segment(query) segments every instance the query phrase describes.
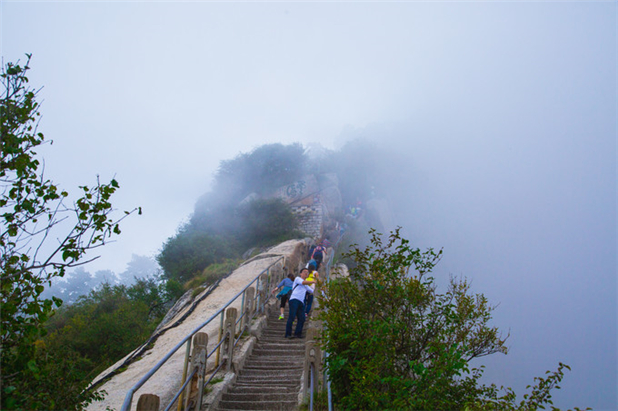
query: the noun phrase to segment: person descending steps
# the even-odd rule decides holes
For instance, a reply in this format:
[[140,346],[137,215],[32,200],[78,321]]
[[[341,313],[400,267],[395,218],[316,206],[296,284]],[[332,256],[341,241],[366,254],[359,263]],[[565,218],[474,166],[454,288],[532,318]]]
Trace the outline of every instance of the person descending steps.
[[277,318],[280,320],[284,319],[284,312],[286,304],[290,298],[293,286],[293,282],[295,278],[293,274],[289,273],[287,277],[282,280],[272,292],[274,294],[275,291],[279,290],[279,293],[277,293],[276,298],[280,299],[280,316]]

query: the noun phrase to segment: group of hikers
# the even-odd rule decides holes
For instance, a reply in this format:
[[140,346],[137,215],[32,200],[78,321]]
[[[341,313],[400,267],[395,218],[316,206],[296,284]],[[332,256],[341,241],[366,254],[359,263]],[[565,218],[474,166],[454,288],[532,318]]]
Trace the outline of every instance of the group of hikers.
[[[313,301],[315,286],[319,279],[319,275],[318,270],[323,260],[326,249],[326,245],[321,242],[316,246],[311,248],[309,252],[309,261],[306,266],[301,269],[297,278],[290,274],[280,282],[273,291],[280,290],[276,297],[280,299],[280,313],[279,320],[283,320],[286,302],[289,306],[289,313],[286,327],[285,338],[302,338],[302,332],[305,320],[311,313],[311,309]],[[298,320],[293,335],[292,331],[294,319]]]

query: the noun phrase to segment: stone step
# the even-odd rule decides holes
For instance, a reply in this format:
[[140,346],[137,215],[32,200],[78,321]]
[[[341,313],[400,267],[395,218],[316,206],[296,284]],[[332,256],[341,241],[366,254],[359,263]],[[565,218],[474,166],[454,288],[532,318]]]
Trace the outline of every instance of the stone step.
[[[286,341],[285,334],[285,330],[283,330],[283,331],[271,334],[262,335],[260,341],[265,342],[271,341],[276,342],[284,342]],[[293,338],[289,339],[289,343],[294,344],[298,342]],[[307,332],[303,331],[301,340],[304,340],[306,337],[306,333]],[[292,330],[293,334],[295,330]]]
[[[236,409],[230,408],[222,408],[218,407],[217,410],[218,411],[241,411]],[[262,410],[250,410],[253,411],[273,411],[271,410],[264,409]],[[296,410],[295,409],[295,408],[291,410],[290,411]]]
[[[274,328],[267,331],[263,331],[261,336],[262,338],[273,337],[283,337],[285,334],[286,330],[285,326],[281,328]],[[292,333],[296,332],[295,331],[295,327],[292,328]]]
[[253,351],[260,350],[267,350],[285,352],[291,352],[304,351],[305,342],[305,338],[278,338],[280,339],[269,341],[262,341],[254,346]]
[[304,356],[305,351],[302,346],[298,348],[281,349],[277,348],[254,348],[252,354],[257,356],[280,357],[289,357]]
[[289,369],[283,370],[279,369],[266,371],[261,369],[246,370],[244,369],[240,372],[239,377],[261,379],[288,378],[292,379],[296,377],[298,373],[298,369]]
[[[285,335],[286,328],[287,327],[284,326],[280,327],[276,327],[266,330],[265,329],[262,333],[262,337],[280,335]],[[296,327],[296,325],[295,324],[292,328],[292,332],[294,332]],[[306,329],[303,325],[303,331],[304,333]]]
[[257,343],[253,349],[266,347],[267,348],[279,348],[283,350],[286,349],[296,349],[304,347],[305,344],[302,338],[298,339],[298,338],[287,339],[282,336],[278,336],[278,338],[267,339],[261,338]]
[[219,406],[219,410],[276,410],[280,411],[295,410],[298,404],[296,400],[276,400],[274,401],[220,401]]
[[[269,392],[278,394],[292,392],[297,396],[300,390],[301,386],[300,381],[295,384],[288,382],[286,384],[280,383],[270,383],[246,381],[244,382],[236,382],[234,388],[228,391],[230,393],[265,393]],[[270,387],[276,389],[276,391],[269,391]]]
[[227,392],[230,393],[241,393],[272,394],[287,394],[294,393],[296,396],[298,393],[298,386],[293,386],[291,385],[287,386],[265,385],[254,385],[244,384],[238,387],[234,387]]
[[244,366],[237,377],[235,382],[223,396],[216,410],[220,411],[257,410],[296,410],[298,406],[298,395],[301,388],[301,381],[304,363],[305,345],[306,339],[284,338],[288,315],[286,311],[285,320],[278,320],[279,311],[275,310],[269,315],[266,325]]
[[259,364],[259,366],[248,366],[243,368],[243,372],[246,368],[246,371],[271,373],[276,372],[284,372],[295,371],[302,372],[304,364],[300,363],[301,364],[285,364],[281,365],[276,364],[272,366],[265,364]]
[[[287,326],[287,321],[282,321],[272,324],[268,326],[268,329],[265,329],[264,332],[268,332],[272,330],[284,330]],[[293,324],[293,328],[296,327],[296,321],[294,321]],[[311,321],[305,321],[304,326],[308,324]]]
[[302,363],[305,357],[299,355],[293,354],[295,355],[287,355],[289,356],[281,355],[262,355],[253,357],[248,360],[245,364],[250,364],[253,360],[259,361],[264,360],[282,363],[290,362],[295,363],[299,362]]
[[291,363],[284,362],[282,363],[260,364],[256,365],[252,364],[245,365],[242,370],[245,371],[269,372],[275,370],[279,370],[283,371],[290,370],[298,370],[302,364],[301,362]]
[[269,343],[278,344],[287,344],[287,346],[305,346],[306,334],[303,333],[301,338],[285,338],[285,332],[275,334],[261,337],[260,342],[262,344],[271,344]]
[[[277,332],[284,331],[285,331],[286,327],[286,323],[278,323],[268,327],[268,329],[264,329],[262,335],[266,335]],[[293,324],[293,330],[296,326],[296,323]]]
[[292,401],[297,400],[298,392],[286,390],[279,389],[278,391],[270,392],[247,392],[227,393],[222,396],[222,401],[265,401],[290,400]]
[[304,351],[305,343],[305,339],[299,338],[289,339],[281,338],[282,337],[268,341],[260,341],[254,346],[253,350],[278,350],[282,352],[287,352],[294,353]]
[[235,383],[237,385],[264,385],[287,386],[285,387],[299,385],[300,381],[301,375],[298,375],[298,381],[296,378],[280,376],[247,376],[239,375]]
[[255,359],[251,361],[246,363],[245,368],[252,368],[271,369],[278,369],[293,368],[302,369],[304,365],[304,359],[295,359],[290,361],[283,359],[271,359]]
[[262,376],[272,378],[276,378],[277,376],[288,377],[293,377],[296,375],[300,375],[297,367],[296,369],[292,368],[281,369],[277,368],[277,369],[266,370],[260,369],[244,369],[237,375],[240,377],[255,376],[262,379]]

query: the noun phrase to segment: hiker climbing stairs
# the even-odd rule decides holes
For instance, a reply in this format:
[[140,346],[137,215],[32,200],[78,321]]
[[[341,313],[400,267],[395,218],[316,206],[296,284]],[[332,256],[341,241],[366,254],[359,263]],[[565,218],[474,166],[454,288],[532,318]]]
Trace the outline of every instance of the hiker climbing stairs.
[[302,339],[296,338],[288,339],[284,338],[288,312],[285,319],[279,320],[279,309],[272,309],[267,320],[267,324],[234,384],[222,398],[216,409],[220,411],[235,410],[294,410],[298,408],[298,401],[304,364],[306,323],[304,329]]

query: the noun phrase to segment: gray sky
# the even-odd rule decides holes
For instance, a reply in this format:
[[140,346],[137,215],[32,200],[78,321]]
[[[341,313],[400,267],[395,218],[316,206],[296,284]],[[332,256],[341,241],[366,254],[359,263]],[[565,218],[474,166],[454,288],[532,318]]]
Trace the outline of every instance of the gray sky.
[[473,281],[473,288],[498,304],[494,323],[511,334],[509,355],[486,358],[486,380],[513,387],[521,395],[525,386],[561,361],[573,367],[554,397],[556,406],[617,409],[616,286],[616,148],[617,2],[434,2],[359,3],[79,2],[0,2],[2,56],[7,63],[33,52],[31,85],[44,86],[41,129],[54,144],[41,150],[45,157],[47,175],[72,191],[80,184],[91,184],[98,173],[105,182],[115,176],[122,186],[114,202],[121,210],[141,205],[145,214],[125,222],[121,239],[104,249],[102,258],[89,268],[123,271],[132,254],[153,255],[191,212],[196,199],[209,189],[211,178],[220,161],[265,143],[318,142],[333,149],[352,136],[368,136],[407,161],[409,168],[393,169],[392,181],[400,185],[397,212],[407,234],[420,247],[444,247],[446,254],[435,275],[464,275]]

